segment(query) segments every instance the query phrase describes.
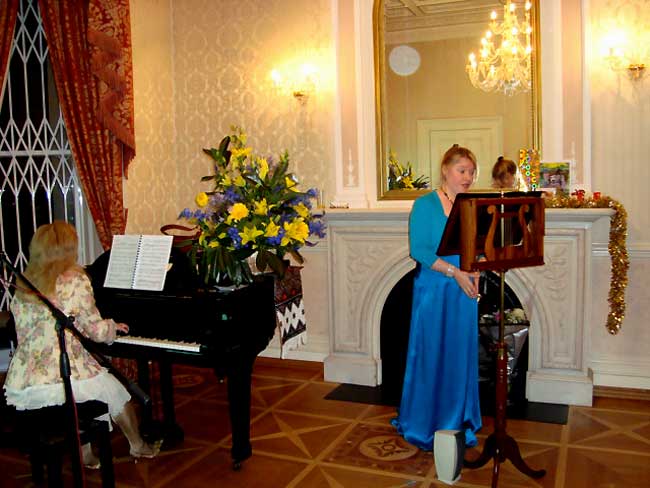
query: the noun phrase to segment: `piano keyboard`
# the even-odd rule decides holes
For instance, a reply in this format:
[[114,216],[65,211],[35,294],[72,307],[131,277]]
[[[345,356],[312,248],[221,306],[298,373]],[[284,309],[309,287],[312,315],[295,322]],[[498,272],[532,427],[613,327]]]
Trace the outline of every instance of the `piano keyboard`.
[[128,336],[121,336],[116,338],[114,342],[116,343],[150,347],[162,349],[167,349],[185,352],[200,352],[200,344],[195,343],[154,338],[132,336],[126,335]]

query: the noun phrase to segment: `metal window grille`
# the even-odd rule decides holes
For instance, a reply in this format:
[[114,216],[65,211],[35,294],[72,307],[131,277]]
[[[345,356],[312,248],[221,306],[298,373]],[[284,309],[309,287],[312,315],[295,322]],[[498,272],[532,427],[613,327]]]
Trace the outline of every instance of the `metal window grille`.
[[[96,234],[88,212],[78,180],[54,83],[43,25],[36,0],[21,0],[0,109],[0,245],[6,255],[18,269],[24,269],[28,258],[28,246],[35,229],[40,225],[57,220],[66,220],[77,227],[81,242]],[[0,310],[7,310],[11,298],[11,290],[3,288]],[[82,260],[89,258],[84,252],[87,243],[80,242]],[[5,282],[11,279],[9,271],[3,268],[2,276]],[[89,223],[93,228],[89,231]]]

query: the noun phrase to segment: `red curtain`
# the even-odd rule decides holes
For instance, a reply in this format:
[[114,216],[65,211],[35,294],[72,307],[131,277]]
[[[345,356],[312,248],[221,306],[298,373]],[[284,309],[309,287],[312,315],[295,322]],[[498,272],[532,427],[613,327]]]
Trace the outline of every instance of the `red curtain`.
[[123,192],[122,179],[135,152],[133,121],[133,91],[129,4],[127,0],[38,0],[49,50],[55,82],[72,151],[82,186],[102,244],[106,250],[110,247],[113,235],[123,233],[126,226],[126,211],[123,205]]
[[4,80],[8,66],[8,62],[14,34],[14,30],[16,22],[17,13],[20,0],[1,0],[0,3],[0,96],[3,92]]

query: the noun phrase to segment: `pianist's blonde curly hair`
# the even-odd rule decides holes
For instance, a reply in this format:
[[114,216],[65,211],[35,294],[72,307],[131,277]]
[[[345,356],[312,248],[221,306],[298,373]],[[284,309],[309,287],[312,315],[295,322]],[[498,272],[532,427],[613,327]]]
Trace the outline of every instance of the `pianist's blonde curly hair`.
[[53,223],[40,226],[34,234],[29,246],[30,257],[24,274],[26,278],[44,294],[51,297],[55,294],[56,279],[61,274],[71,268],[77,268],[83,272],[82,268],[77,264],[78,250],[78,238],[75,227],[65,221],[54,221]]

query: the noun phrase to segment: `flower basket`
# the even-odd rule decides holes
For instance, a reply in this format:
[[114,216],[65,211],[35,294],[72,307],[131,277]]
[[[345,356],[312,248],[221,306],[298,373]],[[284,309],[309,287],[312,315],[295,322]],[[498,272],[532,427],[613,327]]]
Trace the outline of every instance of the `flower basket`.
[[161,233],[173,237],[172,246],[186,253],[190,251],[193,245],[200,235],[200,229],[196,227],[188,227],[176,224],[165,224],[160,229]]
[[289,170],[289,156],[285,150],[276,161],[272,157],[265,158],[254,154],[252,148],[246,146],[246,136],[240,128],[232,127],[232,134],[223,138],[217,148],[202,149],[213,160],[213,175],[205,176],[200,181],[213,183],[212,190],[200,192],[195,199],[198,210],[184,209],[179,216],[199,229],[198,237],[188,251],[192,267],[205,284],[214,284],[228,281],[235,285],[252,281],[253,275],[248,260],[256,252],[255,263],[258,270],[269,270],[283,277],[287,264],[284,259],[291,257],[301,265],[304,261],[299,251],[300,247],[316,245],[308,240],[309,236],[322,238],[325,234],[325,226],[322,221],[323,216],[312,213],[312,201],[318,196],[314,188],[303,192],[298,189],[298,179]]

